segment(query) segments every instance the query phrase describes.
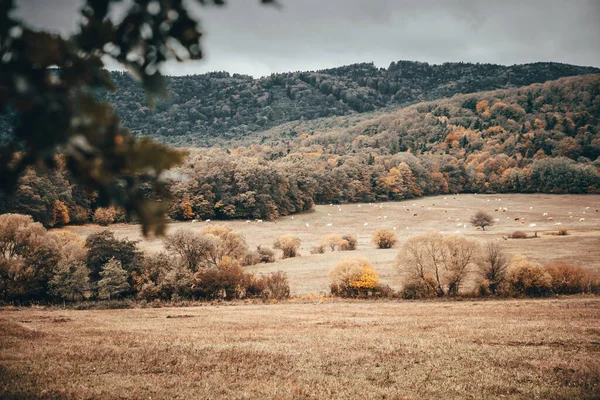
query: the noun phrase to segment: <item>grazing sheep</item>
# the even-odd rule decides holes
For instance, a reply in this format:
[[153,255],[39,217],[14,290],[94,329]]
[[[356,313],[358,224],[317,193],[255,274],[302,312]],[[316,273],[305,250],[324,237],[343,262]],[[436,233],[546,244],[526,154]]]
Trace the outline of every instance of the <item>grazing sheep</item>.
[[304,225],[308,228],[310,228],[310,225],[307,223]]
[[247,223],[247,224],[252,222],[250,220],[246,220],[245,223]]
[[207,223],[211,221],[210,219],[206,219],[205,222],[207,222]]
[[415,217],[419,214],[415,213],[414,212],[413,217]]
[[532,228],[538,226],[534,223],[530,223],[529,226],[530,227]]
[[367,227],[368,225],[368,224],[366,221],[363,225],[363,227]]
[[377,219],[380,220],[381,218],[381,216],[378,216]]
[[555,223],[554,226],[559,226],[563,225],[559,222],[557,223]]
[[496,222],[500,222],[500,220],[501,219],[497,218],[493,220]]
[[330,227],[334,226],[333,225],[332,223],[329,223],[325,226]]
[[197,223],[198,222],[197,219],[194,219],[190,222],[193,223]]
[[518,217],[513,219],[515,220],[513,221],[518,221],[521,219]]
[[264,222],[263,221],[262,219],[259,219],[255,222],[260,223]]
[[387,216],[383,216],[383,219],[387,219]]
[[585,218],[580,218],[579,221],[581,222],[585,221]]
[[553,217],[548,217],[547,220],[549,221],[553,221]]
[[544,212],[543,215],[545,217],[549,216],[548,215],[548,213]]
[[459,223],[455,225],[457,226],[455,227],[460,227],[464,224]]

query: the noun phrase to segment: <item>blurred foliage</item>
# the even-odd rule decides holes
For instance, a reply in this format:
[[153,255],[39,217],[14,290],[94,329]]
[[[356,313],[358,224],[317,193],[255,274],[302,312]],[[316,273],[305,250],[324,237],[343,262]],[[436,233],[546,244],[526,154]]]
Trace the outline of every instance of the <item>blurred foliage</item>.
[[[163,233],[165,207],[158,202],[149,200],[140,187],[149,185],[157,195],[165,194],[160,173],[182,161],[184,154],[145,138],[138,140],[122,126],[111,105],[97,100],[97,90],[116,90],[102,61],[107,57],[127,68],[142,85],[151,104],[154,96],[167,97],[166,81],[159,71],[166,60],[184,61],[203,58],[199,42],[201,35],[198,24],[188,13],[183,0],[135,0],[127,3],[127,9],[121,22],[115,23],[109,17],[110,8],[120,0],[87,0],[81,10],[82,21],[78,32],[69,37],[33,30],[11,16],[15,0],[3,0],[0,4],[0,114],[10,114],[12,131],[3,137],[3,145],[0,149],[0,189],[5,192],[15,191],[18,180],[31,165],[53,170],[57,164],[57,154],[63,154],[66,168],[77,182],[98,193],[98,202],[103,205],[114,204],[123,206],[128,215],[137,215],[143,224],[144,233]],[[197,0],[199,4],[223,5],[223,0]]]

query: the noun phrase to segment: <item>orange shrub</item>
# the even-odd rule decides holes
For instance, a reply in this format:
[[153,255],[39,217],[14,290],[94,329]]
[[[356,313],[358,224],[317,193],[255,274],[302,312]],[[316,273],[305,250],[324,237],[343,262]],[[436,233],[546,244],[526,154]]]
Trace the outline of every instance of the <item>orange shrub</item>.
[[582,293],[590,291],[590,286],[594,280],[590,272],[580,267],[566,264],[564,263],[554,263],[544,267],[546,271],[551,277],[552,291],[557,294],[571,294]]

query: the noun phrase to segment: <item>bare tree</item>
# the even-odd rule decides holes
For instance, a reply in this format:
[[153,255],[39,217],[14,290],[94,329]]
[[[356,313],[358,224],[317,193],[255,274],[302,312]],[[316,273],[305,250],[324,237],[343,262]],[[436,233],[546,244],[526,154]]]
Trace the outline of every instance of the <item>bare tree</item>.
[[206,265],[206,261],[215,250],[217,246],[216,239],[208,235],[195,233],[184,229],[180,229],[174,233],[165,237],[164,241],[166,249],[179,255],[187,265],[190,270],[195,272],[200,268]]
[[484,211],[478,211],[476,214],[471,217],[470,221],[473,226],[480,227],[485,231],[485,227],[488,226],[492,226],[494,223],[493,217]]
[[489,288],[491,292],[495,294],[499,286],[506,280],[507,272],[510,260],[503,251],[499,243],[495,241],[487,242],[476,262],[478,266],[481,277],[489,282]]
[[461,285],[471,271],[471,267],[478,252],[478,245],[472,240],[455,235],[444,238],[439,232],[431,232],[409,238],[403,246],[397,258],[397,266],[406,283],[420,283],[429,287],[433,285],[438,296],[450,294],[454,295],[458,293]]
[[454,295],[458,294],[461,285],[465,278],[470,272],[470,267],[474,262],[479,249],[477,243],[471,239],[456,235],[448,236],[444,241],[444,266],[446,270],[446,282],[449,294]]

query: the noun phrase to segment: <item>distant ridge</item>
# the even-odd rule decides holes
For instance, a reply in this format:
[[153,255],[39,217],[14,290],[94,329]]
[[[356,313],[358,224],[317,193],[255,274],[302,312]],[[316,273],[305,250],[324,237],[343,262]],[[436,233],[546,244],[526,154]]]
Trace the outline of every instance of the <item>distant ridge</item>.
[[171,144],[182,146],[196,145],[205,146],[253,137],[258,133],[287,122],[297,121],[375,111],[389,107],[405,106],[419,102],[451,97],[456,94],[477,92],[528,85],[570,76],[600,73],[598,68],[546,62],[507,66],[491,64],[447,63],[436,65],[412,61],[396,61],[387,68],[378,68],[372,63],[361,63],[315,71],[280,73],[256,79],[251,76],[221,72],[170,78],[171,99],[159,103],[155,110],[148,108],[145,96],[138,83],[125,73],[112,72],[111,76],[119,90],[114,93],[99,93],[100,97],[114,104],[125,125],[136,133],[152,136]]

